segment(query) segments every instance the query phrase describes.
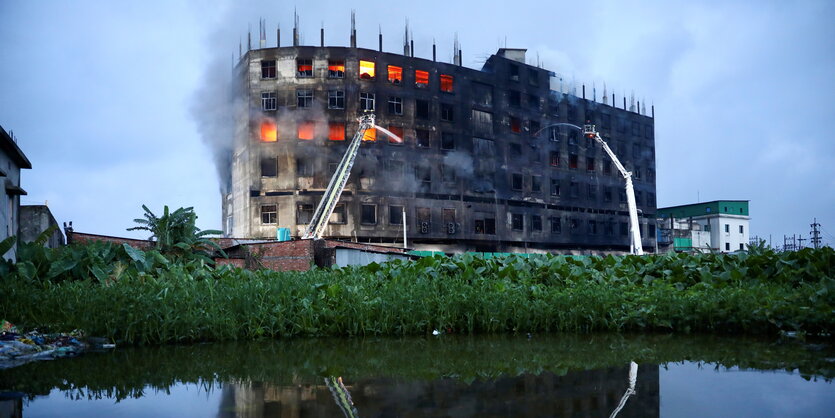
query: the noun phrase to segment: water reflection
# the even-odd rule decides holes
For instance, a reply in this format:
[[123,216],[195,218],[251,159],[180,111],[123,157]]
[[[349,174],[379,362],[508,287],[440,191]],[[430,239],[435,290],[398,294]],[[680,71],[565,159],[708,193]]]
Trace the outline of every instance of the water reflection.
[[[596,370],[576,371],[562,376],[549,372],[466,382],[451,378],[441,378],[427,381],[390,378],[371,378],[352,381],[335,390],[333,385],[338,379],[329,377],[324,385],[231,384],[224,387],[224,399],[230,401],[221,406],[221,417],[249,418],[276,417],[290,418],[309,417],[363,416],[367,417],[394,416],[409,417],[437,416],[460,417],[480,416],[484,417],[499,416],[530,417],[555,416],[609,416],[611,411],[617,410],[619,417],[659,417],[659,369],[657,365],[642,365],[637,376],[638,384],[627,378],[634,368],[630,366],[614,367]],[[621,395],[626,391],[632,396],[627,405]]]
[[[132,348],[88,354],[76,359],[28,364],[18,368],[0,371],[0,393],[19,392],[18,400],[7,404],[16,409],[23,397],[23,413],[63,396],[68,417],[84,415],[72,412],[74,403],[105,402],[123,417],[133,413],[118,406],[137,400],[159,404],[161,397],[184,396],[175,389],[187,386],[212,395],[200,398],[222,417],[381,416],[550,416],[659,416],[659,367],[674,362],[704,362],[718,368],[733,367],[742,370],[789,370],[795,374],[786,378],[830,381],[835,374],[835,352],[829,344],[810,344],[743,338],[650,335],[632,336],[610,335],[538,335],[530,339],[507,336],[420,338],[323,339]],[[188,401],[181,402],[186,414],[192,406]],[[170,410],[163,415],[179,415],[178,411]]]

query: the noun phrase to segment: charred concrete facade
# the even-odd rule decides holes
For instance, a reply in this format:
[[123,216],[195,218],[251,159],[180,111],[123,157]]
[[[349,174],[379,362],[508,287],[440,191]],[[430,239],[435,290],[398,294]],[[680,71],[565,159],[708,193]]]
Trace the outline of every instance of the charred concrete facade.
[[404,138],[402,144],[381,134],[366,134],[349,181],[324,236],[331,238],[402,246],[404,209],[409,246],[420,250],[525,252],[628,251],[628,217],[623,179],[601,148],[574,129],[553,123],[594,124],[627,168],[633,172],[645,251],[655,249],[655,185],[654,118],[632,106],[618,108],[615,96],[599,102],[590,97],[553,91],[554,73],[525,63],[523,49],[501,49],[487,60],[481,70],[404,55],[359,48],[298,46],[255,49],[245,53],[235,70],[239,98],[236,134],[223,201],[224,235],[245,238],[275,238],[277,228],[289,228],[293,237],[300,237],[358,126],[357,117],[364,112],[374,112],[377,124]]

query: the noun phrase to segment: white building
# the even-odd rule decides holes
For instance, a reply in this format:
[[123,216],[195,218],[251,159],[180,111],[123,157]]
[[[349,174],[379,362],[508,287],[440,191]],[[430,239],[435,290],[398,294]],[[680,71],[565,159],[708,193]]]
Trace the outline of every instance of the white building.
[[659,251],[696,251],[707,252],[711,251],[730,252],[746,250],[749,240],[749,200],[719,200],[716,201],[662,208],[658,208],[657,214],[658,220],[658,239]]

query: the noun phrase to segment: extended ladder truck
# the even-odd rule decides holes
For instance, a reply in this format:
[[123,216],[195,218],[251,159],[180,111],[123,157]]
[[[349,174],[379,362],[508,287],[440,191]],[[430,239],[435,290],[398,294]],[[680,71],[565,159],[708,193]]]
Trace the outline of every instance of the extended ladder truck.
[[327,188],[315,211],[313,216],[301,239],[321,239],[322,234],[346,184],[364,136],[368,129],[375,129],[391,137],[397,141],[402,142],[401,138],[389,131],[376,125],[374,114],[365,114],[358,118],[359,127],[350,143]]
[[642,242],[638,220],[637,209],[634,193],[634,189],[632,181],[632,173],[626,170],[612,150],[595,129],[595,125],[586,124],[583,128],[583,133],[586,138],[595,140],[605,151],[614,163],[620,173],[625,178],[625,183],[627,203],[630,221],[630,253],[636,255],[644,255],[641,240]]

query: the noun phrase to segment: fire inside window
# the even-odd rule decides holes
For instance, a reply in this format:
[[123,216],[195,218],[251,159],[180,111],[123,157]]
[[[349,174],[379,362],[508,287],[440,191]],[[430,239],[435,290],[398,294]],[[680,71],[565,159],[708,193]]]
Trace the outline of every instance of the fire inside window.
[[261,219],[263,224],[277,224],[277,205],[265,205],[261,207]]
[[340,141],[345,140],[345,124],[341,123],[331,122],[329,125],[329,140]]
[[267,79],[276,78],[276,60],[261,60],[261,77]]
[[260,128],[260,138],[262,142],[277,142],[277,128],[275,122],[270,120],[262,121]]
[[360,109],[364,111],[375,111],[375,93],[360,93]]
[[297,129],[298,139],[303,140],[313,140],[315,133],[315,123],[311,121],[303,121],[298,124]]
[[277,103],[276,102],[276,92],[262,92],[261,95],[262,106],[262,110],[267,111],[272,111],[276,110]]
[[441,91],[446,92],[453,92],[453,77],[449,75],[444,74],[440,74],[440,85]]
[[[404,131],[403,127],[389,125],[388,130],[398,137],[403,138],[404,136]],[[392,137],[388,136],[388,142],[391,144],[401,144],[404,142],[400,141],[399,141]]]
[[402,68],[397,66],[389,65],[387,68],[388,77],[388,81],[396,85],[400,85],[402,82]]
[[344,78],[345,66],[343,60],[328,60],[328,78]]
[[341,90],[330,90],[328,93],[328,109],[344,109],[345,105],[345,92]]
[[373,80],[375,77],[375,62],[370,61],[359,60],[359,79]]
[[510,117],[510,127],[512,132],[516,133],[520,133],[522,130],[522,124],[520,119],[515,117]]
[[364,141],[376,141],[376,129],[372,128],[368,128],[365,132],[362,139]]
[[297,59],[297,77],[304,78],[309,77],[313,77],[313,65],[311,59]]
[[424,88],[428,87],[429,83],[429,72],[420,70],[415,70],[415,87],[420,88]]

